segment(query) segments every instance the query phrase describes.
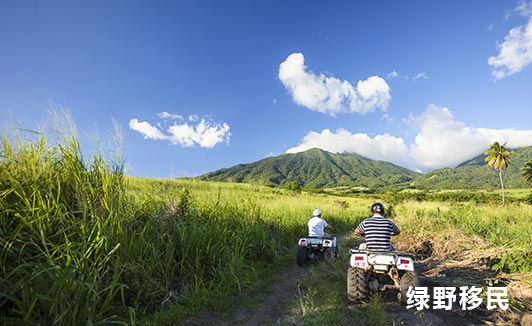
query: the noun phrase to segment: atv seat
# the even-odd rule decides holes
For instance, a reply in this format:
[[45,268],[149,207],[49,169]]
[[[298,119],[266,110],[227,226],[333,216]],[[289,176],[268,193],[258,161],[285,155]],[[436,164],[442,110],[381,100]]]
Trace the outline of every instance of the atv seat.
[[316,245],[320,246],[322,245],[325,247],[333,247],[337,248],[337,241],[335,237],[331,237],[327,236],[326,237],[314,236],[307,236],[309,237],[304,237],[300,238],[299,245],[311,245],[316,246]]
[[411,257],[409,258],[414,258],[414,257],[413,253],[403,252],[399,250],[387,251],[377,251],[365,250],[355,249],[351,249],[351,253],[358,253],[370,255],[391,255],[398,256],[396,255]]

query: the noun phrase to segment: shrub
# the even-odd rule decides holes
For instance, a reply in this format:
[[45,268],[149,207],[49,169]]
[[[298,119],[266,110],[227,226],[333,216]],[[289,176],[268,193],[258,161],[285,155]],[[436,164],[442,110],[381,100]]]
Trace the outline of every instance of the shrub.
[[525,273],[532,272],[532,251],[517,250],[517,251],[509,252],[497,263],[492,266],[492,270],[499,272],[512,273],[521,272]]

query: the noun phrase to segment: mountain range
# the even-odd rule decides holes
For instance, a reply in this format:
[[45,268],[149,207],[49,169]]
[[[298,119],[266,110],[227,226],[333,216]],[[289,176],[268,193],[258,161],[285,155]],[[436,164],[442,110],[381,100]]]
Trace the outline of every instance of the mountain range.
[[[201,175],[198,179],[212,181],[255,183],[273,186],[284,186],[295,183],[298,187],[311,188],[337,188],[341,187],[367,189],[375,190],[389,187],[400,188],[431,189],[492,189],[500,187],[498,172],[486,166],[484,153],[479,155],[452,168],[444,168],[435,170],[425,174],[416,172],[385,161],[372,160],[357,154],[349,153],[335,154],[315,148],[306,151],[292,154],[284,154],[250,163],[237,165]],[[532,157],[532,146],[513,150],[514,152],[510,157],[513,163],[503,171],[503,178],[506,188],[524,188],[528,186],[521,174],[521,169]]]

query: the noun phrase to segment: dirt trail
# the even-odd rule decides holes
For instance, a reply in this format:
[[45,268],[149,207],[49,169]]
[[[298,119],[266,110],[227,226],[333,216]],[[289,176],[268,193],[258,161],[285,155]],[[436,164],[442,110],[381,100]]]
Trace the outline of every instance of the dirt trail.
[[[473,254],[473,250],[462,254],[453,256],[454,260],[431,256],[431,247],[423,258],[423,251],[418,252],[423,259],[415,261],[418,274],[419,286],[424,286],[430,289],[436,286],[486,286],[486,280],[494,279],[495,275],[486,265],[485,261],[481,256],[487,257],[490,253],[480,253]],[[386,293],[383,298],[383,303],[386,311],[393,320],[395,325],[430,325],[434,326],[447,325],[520,325],[520,316],[515,313],[498,309],[490,311],[483,309],[475,309],[471,311],[464,311],[456,302],[451,311],[427,309],[419,311],[413,308],[407,309],[397,303],[395,293]],[[298,293],[298,285],[308,269],[298,267],[295,261],[289,269],[274,276],[271,280],[271,285],[267,286],[268,292],[262,292],[251,296],[251,301],[255,303],[253,308],[241,308],[228,320],[215,323],[222,326],[237,325],[251,326],[262,325],[278,325],[283,319],[283,312],[289,300],[293,299]],[[346,297],[346,314],[355,314],[362,306],[348,303]],[[358,242],[349,242],[348,247],[355,247]],[[532,301],[527,301],[526,305],[532,305]],[[494,286],[506,286],[501,283]],[[244,292],[242,296],[248,296]]]
[[[218,324],[224,326],[237,325],[249,326],[264,325],[277,325],[283,317],[283,311],[286,305],[287,301],[293,299],[298,290],[297,285],[307,270],[299,267],[294,263],[288,271],[279,274],[275,276],[269,292],[260,294],[252,299],[257,303],[257,307],[252,310],[245,308],[239,309],[230,320]],[[383,297],[383,303],[387,312],[397,325],[430,325],[434,326],[445,325],[485,325],[484,321],[489,320],[489,318],[478,311],[467,314],[463,311],[455,308],[451,311],[429,310],[423,310],[421,314],[414,309],[407,309],[399,304],[397,302],[395,294],[389,293]],[[438,282],[438,277],[427,277],[423,274],[427,272],[424,265],[420,263],[419,267],[421,271],[419,280],[420,286],[426,286],[431,287],[445,285]],[[349,305],[346,300],[347,309],[348,313],[356,313],[357,305]]]
[[[414,308],[407,309],[398,303],[395,294],[388,293],[383,299],[383,303],[388,314],[394,321],[396,325],[430,325],[434,326],[453,325],[488,325],[491,318],[488,314],[478,310],[468,311],[463,310],[455,304],[451,311],[443,310],[424,309],[419,311]],[[420,275],[419,280],[419,286],[427,287],[430,289],[436,286],[445,286],[436,282],[432,279]]]
[[501,251],[496,249],[483,249],[472,246],[465,250],[443,250],[444,246],[433,244],[429,239],[413,247],[402,243],[397,243],[401,249],[412,252],[417,250],[416,269],[418,276],[419,286],[428,287],[430,293],[434,287],[451,287],[470,286],[482,287],[489,286],[508,287],[509,295],[518,301],[510,302],[510,309],[506,311],[498,308],[488,311],[483,303],[479,308],[468,311],[461,308],[458,302],[454,303],[451,311],[443,310],[425,309],[420,313],[413,309],[407,309],[393,303],[388,303],[387,310],[393,319],[405,325],[516,325],[522,324],[520,315],[515,311],[523,309],[516,309],[517,303],[524,304],[526,310],[532,308],[532,296],[526,291],[530,291],[529,286],[524,290],[517,291],[512,288],[517,283],[522,285],[520,281],[502,277],[491,270],[490,265],[492,258],[501,256]]
[[[283,313],[288,301],[293,299],[297,295],[299,282],[308,271],[308,269],[299,267],[295,261],[296,252],[293,252],[294,261],[289,270],[281,273],[273,277],[273,283],[271,284],[269,293],[262,293],[252,299],[258,303],[258,307],[251,311],[246,308],[239,309],[235,314],[231,320],[218,324],[223,326],[238,325],[249,326],[272,325],[278,325],[283,317]],[[338,243],[347,236],[347,232],[336,236]]]
[[300,268],[295,262],[289,270],[281,273],[274,277],[273,282],[269,288],[270,292],[261,294],[253,298],[253,301],[257,302],[257,307],[252,310],[245,308],[239,309],[232,318],[228,321],[218,324],[223,326],[238,325],[248,326],[267,325],[276,325],[282,317],[282,312],[288,300],[292,300],[297,290],[298,281],[304,274],[305,270]]
[[238,325],[245,326],[277,325],[281,319],[283,310],[288,303],[294,296],[297,291],[299,281],[307,270],[296,265],[295,258],[294,263],[289,266],[288,269],[264,280],[260,280],[255,283],[259,290],[254,290],[253,287],[242,292],[235,301],[240,303],[244,297],[248,303],[252,303],[239,308],[228,318],[221,320],[210,312],[203,312],[188,318],[180,324],[190,326],[190,325],[201,326],[206,325],[229,326]]

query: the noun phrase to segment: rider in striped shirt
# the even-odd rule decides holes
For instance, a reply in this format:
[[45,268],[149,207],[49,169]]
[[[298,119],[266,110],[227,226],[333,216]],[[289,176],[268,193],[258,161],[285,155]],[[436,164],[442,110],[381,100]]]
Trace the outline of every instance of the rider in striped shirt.
[[366,249],[372,251],[393,251],[394,249],[391,243],[391,236],[399,235],[400,231],[399,228],[391,221],[387,219],[383,216],[384,212],[384,206],[380,203],[374,203],[371,207],[372,217],[366,219],[361,222],[355,230],[355,235],[360,236],[365,236],[366,242],[366,247],[362,246],[358,249]]

